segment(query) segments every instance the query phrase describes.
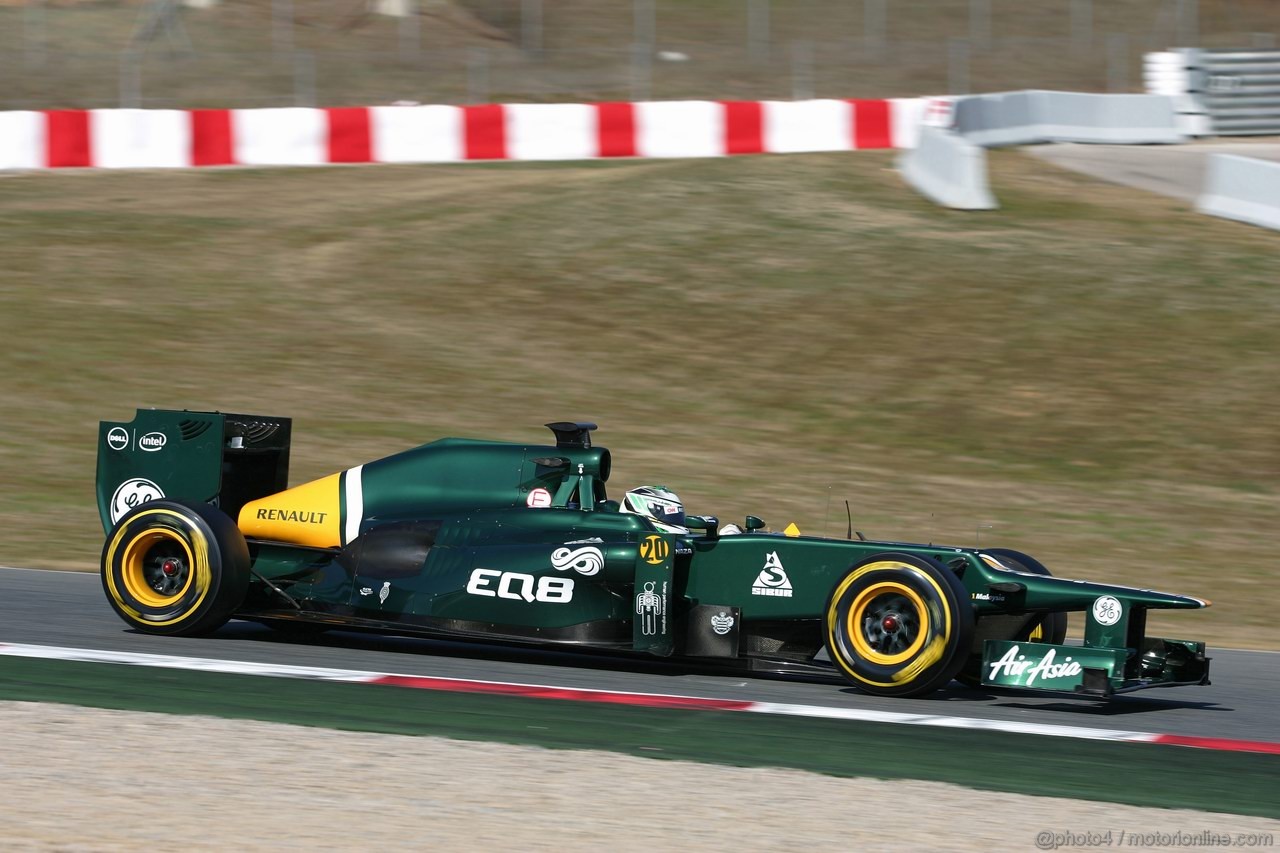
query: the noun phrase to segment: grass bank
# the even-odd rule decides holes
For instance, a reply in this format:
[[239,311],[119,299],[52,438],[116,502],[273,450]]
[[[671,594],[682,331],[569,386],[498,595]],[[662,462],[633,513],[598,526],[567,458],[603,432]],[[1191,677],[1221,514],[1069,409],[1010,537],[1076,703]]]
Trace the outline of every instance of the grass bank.
[[990,154],[1002,210],[967,216],[938,209],[905,190],[886,153],[691,161],[20,175],[0,179],[0,333],[6,340],[0,461],[0,563],[93,568],[101,539],[92,497],[97,420],[128,418],[136,406],[204,408],[293,416],[295,483],[445,435],[538,440],[546,420],[583,417],[601,423],[598,442],[614,450],[614,491],[645,481],[671,484],[694,510],[732,519],[749,512],[810,532],[843,534],[846,498],[856,527],[875,537],[1005,545],[1033,552],[1057,572],[1211,597],[1214,609],[1157,621],[1152,630],[1256,648],[1280,644],[1271,606],[1274,532],[1280,517],[1275,278],[1280,252],[1274,233],[1196,215],[1179,202],[1094,183],[1008,151]]

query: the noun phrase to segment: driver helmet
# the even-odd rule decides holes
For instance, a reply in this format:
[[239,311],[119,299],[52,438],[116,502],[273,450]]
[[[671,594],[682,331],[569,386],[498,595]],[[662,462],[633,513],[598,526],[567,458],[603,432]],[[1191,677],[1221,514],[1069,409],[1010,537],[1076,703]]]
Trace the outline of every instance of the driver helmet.
[[682,503],[676,494],[664,486],[640,486],[626,492],[620,507],[621,512],[641,515],[650,518],[660,531],[675,533],[689,533],[688,528],[684,527],[685,511]]

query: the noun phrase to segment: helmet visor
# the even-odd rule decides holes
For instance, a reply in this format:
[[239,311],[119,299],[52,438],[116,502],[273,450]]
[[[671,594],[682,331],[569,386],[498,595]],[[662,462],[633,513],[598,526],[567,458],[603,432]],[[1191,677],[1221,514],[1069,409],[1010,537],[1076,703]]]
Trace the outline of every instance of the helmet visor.
[[658,521],[666,524],[683,527],[685,522],[685,512],[682,504],[677,501],[645,496],[642,500],[646,514]]

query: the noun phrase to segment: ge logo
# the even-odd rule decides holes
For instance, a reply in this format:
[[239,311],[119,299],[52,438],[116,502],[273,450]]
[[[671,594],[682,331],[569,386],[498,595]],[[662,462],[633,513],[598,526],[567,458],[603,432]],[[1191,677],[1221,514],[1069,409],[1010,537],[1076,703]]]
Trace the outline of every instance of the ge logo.
[[120,484],[113,495],[111,505],[111,516],[113,524],[118,522],[123,516],[136,507],[144,503],[164,497],[164,493],[156,483],[143,478],[133,478]]
[[660,565],[670,552],[670,544],[664,539],[657,535],[649,535],[640,545],[640,556],[648,563],[652,565]]
[[1123,609],[1119,600],[1111,596],[1102,596],[1095,600],[1092,609],[1092,615],[1097,622],[1104,626],[1111,626],[1116,624],[1120,619],[1123,613]]

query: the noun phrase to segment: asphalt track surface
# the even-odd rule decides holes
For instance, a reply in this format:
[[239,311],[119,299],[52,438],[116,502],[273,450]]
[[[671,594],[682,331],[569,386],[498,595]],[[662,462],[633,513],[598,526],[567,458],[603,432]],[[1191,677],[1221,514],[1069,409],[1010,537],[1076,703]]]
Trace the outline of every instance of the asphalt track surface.
[[1280,720],[1273,711],[1280,702],[1280,652],[1210,649],[1212,686],[1160,689],[1122,696],[1106,702],[1023,692],[971,689],[955,684],[923,700],[884,699],[863,695],[840,680],[769,676],[736,672],[695,671],[663,661],[332,631],[310,644],[290,641],[257,624],[233,621],[208,638],[173,638],[144,635],[130,630],[107,605],[97,574],[0,568],[0,642],[50,645],[278,664],[365,670],[389,673],[751,701],[789,703],[1011,721],[1253,740],[1280,740]]

